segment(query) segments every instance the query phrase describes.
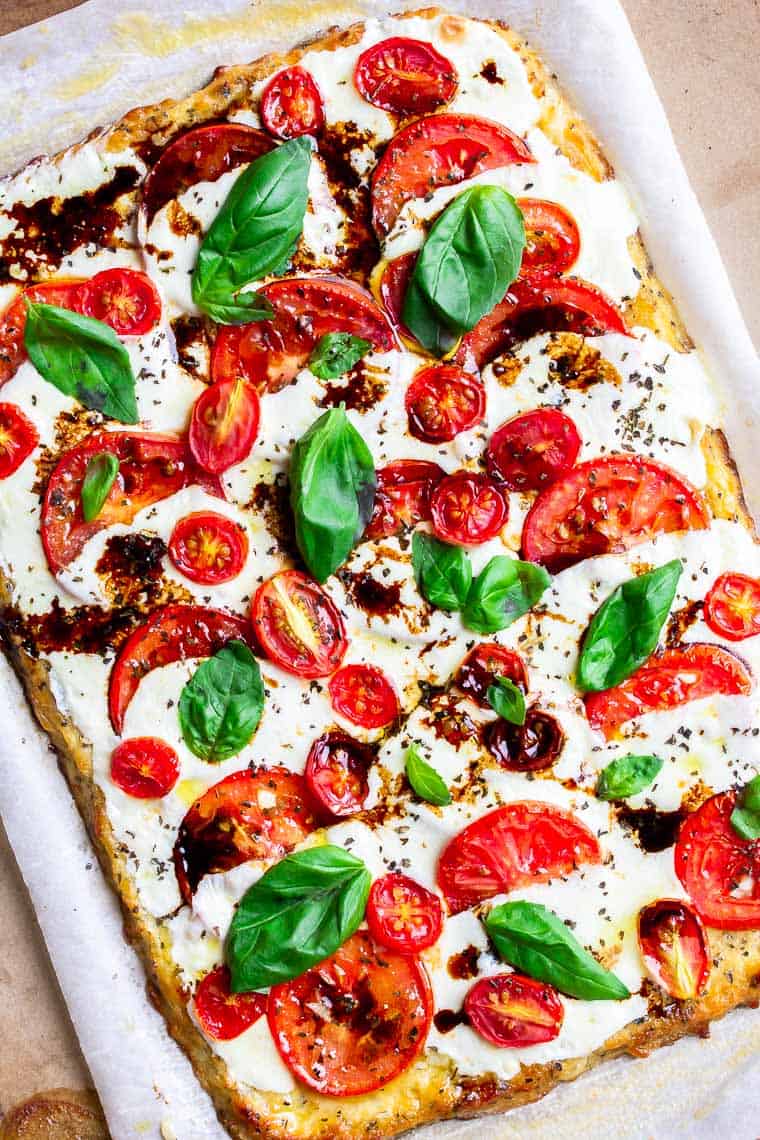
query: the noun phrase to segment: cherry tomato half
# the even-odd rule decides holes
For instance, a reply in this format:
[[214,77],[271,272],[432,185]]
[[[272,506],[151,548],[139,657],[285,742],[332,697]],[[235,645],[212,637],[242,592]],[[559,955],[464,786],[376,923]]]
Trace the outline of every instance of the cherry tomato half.
[[220,965],[204,976],[198,984],[194,997],[195,1014],[205,1034],[215,1040],[230,1040],[236,1038],[255,1023],[266,1011],[267,995],[255,992],[232,994],[230,986],[230,972],[226,966]]
[[722,574],[716,580],[705,598],[704,607],[704,618],[711,630],[720,636],[730,640],[737,641],[760,634],[760,580],[738,572]]
[[391,37],[365,50],[358,59],[354,75],[355,86],[364,99],[376,106],[399,115],[426,114],[452,99],[456,92],[458,79],[455,67],[429,43],[405,37]]
[[126,268],[114,268],[97,273],[82,284],[78,309],[85,315],[105,322],[120,336],[136,336],[146,334],[159,322],[161,314],[161,299],[151,279],[144,273]]
[[495,537],[506,523],[508,515],[508,504],[500,489],[487,476],[467,471],[460,471],[444,477],[432,491],[430,501],[432,525],[436,534],[442,541],[458,545],[478,545]]
[[737,801],[737,792],[729,791],[712,796],[683,821],[675,847],[674,857],[676,874],[687,892],[699,916],[710,926],[720,929],[760,929],[760,851],[758,843],[740,837],[733,829],[730,818]]
[[486,407],[486,397],[485,388],[478,378],[456,366],[439,364],[424,368],[415,375],[406,393],[405,402],[410,434],[424,442],[435,443],[452,441],[459,433],[469,430],[484,418]]
[[404,874],[392,872],[373,882],[368,899],[366,917],[371,935],[380,945],[405,953],[417,953],[432,946],[440,936],[443,920],[443,910],[440,897]]
[[366,539],[375,539],[397,534],[405,528],[415,526],[418,522],[430,520],[430,497],[432,490],[446,473],[437,464],[422,460],[399,460],[377,470],[377,483],[373,513],[364,535]]
[[526,233],[526,243],[521,265],[521,275],[539,272],[559,275],[568,271],[577,260],[580,250],[580,233],[574,218],[566,209],[554,202],[531,198],[521,198],[516,201],[523,215]]
[[16,471],[34,450],[40,440],[36,427],[21,410],[17,405],[3,401],[0,405],[0,479],[5,479]]
[[473,1029],[489,1043],[502,1048],[520,1048],[547,1042],[558,1036],[564,1019],[564,1007],[557,991],[552,985],[515,973],[484,977],[476,982],[465,997],[464,1010]]
[[455,685],[483,708],[491,708],[487,696],[488,690],[498,677],[504,677],[513,682],[525,695],[528,691],[529,685],[526,667],[519,654],[494,642],[482,642],[474,647],[464,660],[455,676]]
[[557,408],[544,407],[519,415],[502,424],[493,434],[489,442],[486,457],[488,470],[493,479],[503,483],[512,491],[540,491],[564,474],[574,465],[581,447],[581,439],[573,420]]
[[681,900],[662,899],[649,904],[640,911],[638,918],[638,940],[645,967],[652,980],[672,996],[680,1000],[695,999],[703,989],[710,971],[706,934],[698,916],[690,906]]
[[348,645],[342,618],[336,606],[318,583],[300,571],[288,570],[277,573],[258,588],[252,605],[252,617],[254,629],[264,651],[273,662],[289,672],[307,678],[325,677],[338,669]]
[[337,714],[365,729],[372,730],[387,727],[399,716],[399,704],[395,689],[382,670],[374,666],[354,664],[342,667],[331,678],[328,686],[332,707]]
[[517,725],[500,718],[487,726],[485,736],[486,747],[502,767],[514,771],[539,771],[549,768],[558,758],[564,745],[564,734],[558,720],[550,714],[533,707],[527,710],[524,725]]
[[27,287],[15,298],[0,316],[0,386],[10,379],[27,356],[24,341],[24,333],[26,321],[26,299],[78,311],[81,279],[57,279]]
[[372,288],[402,338],[410,343],[410,347],[422,350],[416,339],[404,324],[402,318],[404,300],[418,254],[416,249],[381,264],[377,271],[380,276],[373,276]]
[[329,732],[316,739],[312,745],[306,762],[305,777],[315,802],[319,803],[328,815],[338,818],[354,815],[362,809],[369,790],[368,773],[373,761],[373,756],[370,750],[346,734],[339,732]]
[[205,389],[194,405],[189,430],[189,445],[196,462],[205,470],[217,475],[246,458],[250,452],[258,432],[260,412],[259,398],[255,388],[240,377],[215,382]]
[[230,581],[239,575],[245,563],[248,552],[248,538],[244,529],[228,517],[211,511],[193,512],[181,519],[175,526],[170,539],[168,553],[174,566],[186,577],[196,583],[212,585]]
[[111,779],[121,791],[136,798],[147,799],[164,797],[175,786],[179,773],[179,760],[175,751],[161,739],[153,737],[137,737],[121,742],[112,753],[110,767]]
[[263,123],[267,130],[276,137],[284,140],[307,134],[317,134],[324,125],[324,110],[322,96],[314,79],[303,67],[295,65],[279,72],[268,82],[262,93],[260,110]]

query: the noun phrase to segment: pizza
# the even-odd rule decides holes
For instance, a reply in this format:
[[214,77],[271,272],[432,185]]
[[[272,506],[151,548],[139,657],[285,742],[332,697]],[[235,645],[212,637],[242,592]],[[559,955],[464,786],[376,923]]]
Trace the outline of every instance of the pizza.
[[330,1140],[396,1135],[422,1122],[504,1109],[533,1100],[607,1056],[647,1053],[760,996],[760,721],[760,555],[721,425],[721,395],[648,259],[630,199],[588,128],[529,46],[500,24],[428,10],[336,30],[294,52],[223,70],[189,98],[137,110],[61,154],[37,159],[0,185],[0,549],[3,643],[39,721],[50,736],[147,973],[150,994],[235,1138]]

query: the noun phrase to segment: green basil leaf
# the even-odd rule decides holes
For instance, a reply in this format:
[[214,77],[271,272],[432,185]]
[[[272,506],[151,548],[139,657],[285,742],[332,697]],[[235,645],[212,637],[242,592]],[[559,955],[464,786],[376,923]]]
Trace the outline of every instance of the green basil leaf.
[[237,179],[201,244],[192,280],[192,296],[196,305],[214,319],[233,317],[232,323],[256,320],[270,315],[255,294],[241,294],[240,290],[279,268],[290,254],[301,233],[308,200],[308,177],[312,147],[308,138],[302,136],[286,142],[254,160]]
[[412,540],[412,566],[418,588],[423,597],[432,605],[448,611],[458,611],[465,605],[472,579],[472,567],[467,553],[461,548],[441,542],[433,536],[421,531],[415,531]]
[[370,341],[344,332],[331,332],[322,336],[314,348],[309,361],[309,368],[314,375],[323,380],[333,379],[345,374],[365,355],[372,346]]
[[444,806],[450,803],[452,797],[443,779],[435,769],[423,759],[416,745],[412,744],[407,751],[405,762],[406,776],[414,792],[420,799],[437,806]]
[[218,300],[206,299],[204,306],[204,310],[211,319],[219,324],[238,325],[271,318],[275,314],[271,304],[260,294],[254,291],[239,292],[233,297],[222,297]]
[[500,957],[520,971],[537,980],[552,984],[562,993],[584,1000],[621,1000],[631,996],[627,987],[583,948],[563,921],[553,912],[542,905],[524,901],[513,901],[494,907],[485,919],[486,929]]
[[372,876],[363,863],[340,847],[325,845],[287,855],[267,871],[244,895],[233,918],[226,943],[226,959],[231,972],[231,989],[237,993],[264,988],[299,976],[312,966],[333,954],[358,928],[364,916]]
[[476,632],[486,634],[497,632],[507,627],[530,610],[539,600],[550,583],[550,576],[544,568],[536,564],[498,554],[490,560],[472,584],[462,615],[465,625]]
[[607,801],[622,800],[638,794],[650,785],[663,767],[663,759],[653,755],[635,755],[629,754],[615,759],[608,764],[599,775],[596,792],[598,798]]
[[526,714],[525,698],[522,691],[511,679],[498,675],[494,683],[487,689],[487,699],[493,710],[503,719],[517,725],[524,725]]
[[680,560],[676,559],[652,571],[630,579],[614,590],[596,612],[589,625],[583,640],[577,672],[577,685],[583,691],[597,692],[615,686],[632,674],[650,655],[656,647],[660,632],[670,610],[683,567]]
[[92,522],[98,517],[116,478],[119,470],[119,459],[111,453],[103,452],[95,455],[88,460],[81,490],[82,511],[85,522]]
[[66,395],[75,398],[85,407],[127,424],[137,423],[139,418],[135,394],[135,380],[129,355],[114,331],[103,322],[60,307],[26,300],[27,312],[24,336],[26,350],[33,365],[44,379]]
[[405,325],[414,335],[421,345],[431,354],[440,358],[451,352],[459,340],[459,335],[451,330],[441,318],[416,281],[413,276],[410,281],[405,295],[402,313],[402,318]]
[[293,448],[290,469],[290,501],[295,516],[297,545],[309,570],[321,583],[343,563],[364,531],[373,511],[376,479],[372,457],[360,434],[349,420],[344,408],[332,408],[319,417]]
[[183,689],[179,703],[179,718],[183,739],[193,754],[210,763],[217,763],[237,755],[250,741],[260,721],[264,702],[264,690],[258,663],[246,644],[236,639],[201,663]]
[[760,839],[760,775],[756,775],[744,788],[730,816],[730,822],[734,830],[741,838],[752,841]]

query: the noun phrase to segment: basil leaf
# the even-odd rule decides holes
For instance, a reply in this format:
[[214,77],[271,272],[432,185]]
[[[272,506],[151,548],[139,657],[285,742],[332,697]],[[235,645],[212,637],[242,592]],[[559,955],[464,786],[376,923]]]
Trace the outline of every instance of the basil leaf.
[[663,767],[663,759],[653,755],[634,755],[630,754],[615,759],[608,764],[599,775],[596,791],[598,798],[607,801],[621,800],[636,795],[650,785]]
[[462,615],[465,625],[476,632],[484,634],[497,632],[507,627],[530,610],[539,600],[550,583],[550,576],[544,568],[536,564],[498,554],[490,560],[472,584]]
[[755,840],[760,839],[760,775],[757,775],[745,786],[730,816],[730,822],[735,832],[742,838],[748,840]]
[[681,561],[676,559],[652,571],[628,580],[612,592],[592,618],[583,640],[577,672],[577,683],[580,690],[593,692],[611,688],[627,678],[648,658],[656,646],[661,629],[669,613],[683,567]]
[[226,959],[231,972],[231,990],[236,993],[259,989],[295,978],[336,951],[358,928],[364,916],[371,880],[370,873],[361,861],[338,846],[326,845],[287,855],[271,868],[245,893],[233,918],[226,943]]
[[416,745],[412,744],[407,751],[405,763],[406,774],[413,791],[420,799],[437,806],[443,806],[450,803],[452,797],[443,779],[435,769],[423,759]]
[[92,522],[98,517],[108,496],[119,471],[119,460],[114,454],[103,452],[91,457],[88,461],[82,485],[81,492],[82,511],[85,522]]
[[415,531],[412,540],[412,566],[418,588],[423,597],[432,605],[448,611],[458,611],[465,605],[472,579],[472,569],[469,557],[462,548],[447,544],[424,532]]
[[487,699],[492,708],[500,717],[509,722],[518,725],[524,725],[526,714],[525,698],[522,691],[511,679],[498,675],[494,683],[490,685],[487,691]]
[[500,957],[507,962],[534,979],[552,984],[562,993],[584,1000],[621,1000],[631,996],[628,988],[581,946],[564,922],[553,912],[542,905],[524,901],[506,902],[493,908],[485,919],[486,929]]
[[247,645],[240,640],[230,642],[214,655],[201,663],[183,689],[179,703],[179,718],[183,739],[193,754],[210,763],[217,763],[235,756],[249,743],[260,721],[264,702],[264,691],[258,663]]
[[129,355],[114,331],[104,322],[55,306],[26,300],[27,314],[24,335],[24,344],[32,364],[44,379],[66,395],[77,399],[82,405],[123,423],[135,424],[139,418],[135,394],[135,380]]
[[322,336],[316,345],[309,359],[309,368],[314,375],[323,380],[334,379],[348,372],[367,352],[372,347],[371,342],[344,332],[331,332]]
[[402,312],[402,318],[405,325],[428,352],[437,357],[444,357],[453,350],[459,339],[459,335],[448,328],[438,315],[436,310],[412,276],[406,291]]
[[238,323],[260,319],[270,315],[255,293],[241,294],[240,290],[250,283],[259,280],[281,266],[301,234],[308,200],[308,178],[312,145],[304,135],[286,142],[254,160],[237,179],[202,242],[192,279],[192,297],[198,307],[213,318]]
[[320,417],[296,444],[292,452],[290,471],[290,499],[295,518],[297,544],[307,567],[317,580],[322,582],[342,564],[365,529],[373,510],[376,478],[372,457],[360,434],[347,417],[343,407],[331,409]]

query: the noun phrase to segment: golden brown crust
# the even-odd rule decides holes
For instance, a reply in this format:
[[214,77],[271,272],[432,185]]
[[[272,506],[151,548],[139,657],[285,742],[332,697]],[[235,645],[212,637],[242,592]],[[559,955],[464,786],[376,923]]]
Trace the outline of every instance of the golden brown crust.
[[10,1109],[0,1122],[0,1140],[109,1140],[109,1132],[96,1095],[92,1090],[76,1090],[58,1088],[36,1094]]

